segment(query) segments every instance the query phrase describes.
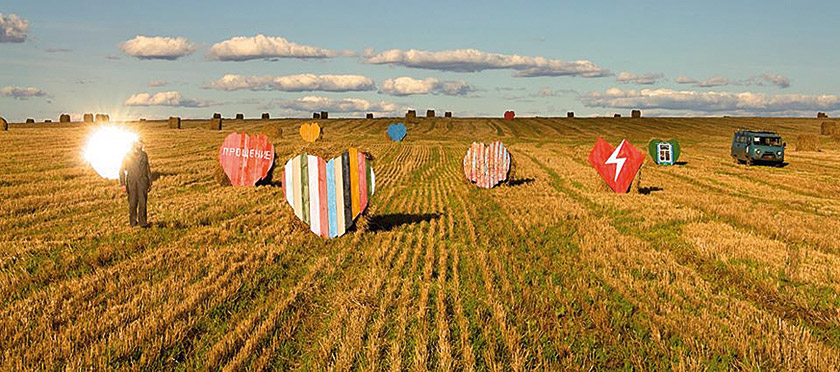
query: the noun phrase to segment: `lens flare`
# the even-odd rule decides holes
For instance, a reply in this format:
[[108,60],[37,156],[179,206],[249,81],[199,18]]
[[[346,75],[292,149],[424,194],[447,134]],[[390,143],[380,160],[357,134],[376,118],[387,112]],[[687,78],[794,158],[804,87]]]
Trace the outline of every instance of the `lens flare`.
[[118,179],[120,167],[125,156],[131,149],[134,143],[139,140],[138,135],[124,128],[112,126],[104,126],[95,130],[88,139],[83,151],[83,157],[101,177],[108,179]]

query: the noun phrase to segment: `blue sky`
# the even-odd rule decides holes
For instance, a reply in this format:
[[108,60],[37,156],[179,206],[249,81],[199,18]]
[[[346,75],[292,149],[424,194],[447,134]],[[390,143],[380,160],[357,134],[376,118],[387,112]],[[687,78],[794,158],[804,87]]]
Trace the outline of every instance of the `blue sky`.
[[519,116],[563,116],[573,110],[578,116],[626,114],[633,108],[642,108],[647,116],[721,115],[814,116],[818,110],[840,115],[840,75],[836,23],[840,16],[840,3],[833,1],[680,1],[498,2],[476,1],[258,2],[192,1],[188,2],[12,1],[0,5],[0,115],[12,121],[56,119],[60,113],[106,112],[123,118],[208,117],[215,111],[229,117],[240,111],[250,118],[269,111],[274,116],[309,116],[312,111],[330,110],[333,116],[361,116],[365,113],[400,114],[406,109],[452,111],[458,116],[501,116],[505,110],[515,110]]

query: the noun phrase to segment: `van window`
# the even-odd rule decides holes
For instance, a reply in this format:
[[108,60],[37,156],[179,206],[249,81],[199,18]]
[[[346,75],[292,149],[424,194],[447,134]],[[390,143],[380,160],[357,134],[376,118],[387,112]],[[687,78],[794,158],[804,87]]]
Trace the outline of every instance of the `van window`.
[[781,144],[781,138],[779,137],[760,137],[755,139],[755,143],[759,145],[766,146],[780,146]]

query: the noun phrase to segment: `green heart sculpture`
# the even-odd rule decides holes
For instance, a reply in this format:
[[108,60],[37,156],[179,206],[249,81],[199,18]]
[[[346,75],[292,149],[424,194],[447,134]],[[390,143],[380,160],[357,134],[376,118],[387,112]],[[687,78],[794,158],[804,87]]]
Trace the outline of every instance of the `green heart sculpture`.
[[653,139],[649,141],[648,147],[650,155],[656,164],[661,165],[672,165],[676,163],[680,154],[680,147],[678,141],[673,139],[668,141],[667,142],[659,139]]

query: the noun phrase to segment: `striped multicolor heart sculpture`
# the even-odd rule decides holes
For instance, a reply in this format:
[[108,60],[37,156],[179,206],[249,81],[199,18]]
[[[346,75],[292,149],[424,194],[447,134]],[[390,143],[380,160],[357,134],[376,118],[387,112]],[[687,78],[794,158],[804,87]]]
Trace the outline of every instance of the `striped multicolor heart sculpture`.
[[469,149],[463,161],[463,167],[466,178],[482,188],[491,188],[502,182],[506,181],[510,171],[511,157],[504,145],[499,141],[495,141],[488,145],[474,142]]
[[353,147],[340,156],[328,161],[316,156],[305,154],[297,155],[286,162],[284,169],[284,184],[286,200],[292,207],[297,217],[310,226],[312,232],[327,239],[341,236],[352,226],[357,217],[364,213],[375,190],[375,178],[371,163],[367,155]]

